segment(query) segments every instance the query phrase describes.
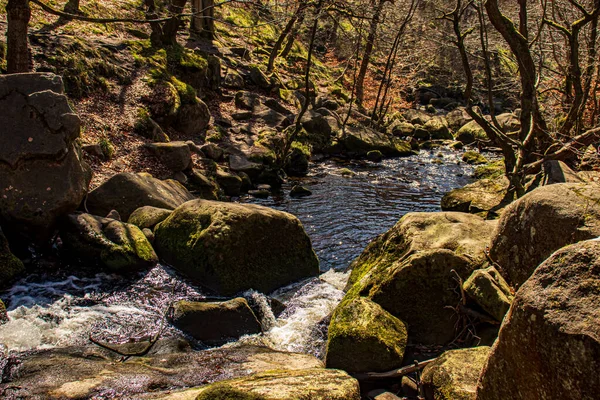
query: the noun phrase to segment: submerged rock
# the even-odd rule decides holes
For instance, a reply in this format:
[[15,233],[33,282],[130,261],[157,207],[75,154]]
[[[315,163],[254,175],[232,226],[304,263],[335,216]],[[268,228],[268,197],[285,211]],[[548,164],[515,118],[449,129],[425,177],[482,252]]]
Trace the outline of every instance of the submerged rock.
[[80,136],[81,121],[71,108],[65,95],[61,76],[46,73],[0,75],[0,140],[2,144],[0,151],[0,219],[7,234],[17,233],[35,241],[43,242],[51,236],[60,216],[75,211],[86,194],[92,173],[82,158],[80,147],[76,139]]
[[312,191],[305,187],[300,185],[296,185],[291,189],[290,193],[290,197],[303,197],[312,195]]
[[404,323],[384,310],[377,304],[365,298],[356,298],[342,303],[335,309],[329,326],[326,359],[326,367],[340,369],[350,372],[381,372],[390,370],[401,366],[407,341],[407,332]]
[[446,351],[432,363],[426,366],[422,373],[421,380],[426,400],[475,400],[478,379],[482,369],[490,352],[490,347],[485,346],[479,347]]
[[117,210],[123,219],[127,220],[133,211],[143,206],[150,206],[168,209],[174,209],[185,202],[195,198],[185,187],[175,180],[159,180],[146,173],[118,173],[88,194],[86,205],[90,213],[98,215],[105,215],[112,210]]
[[198,283],[223,295],[231,295],[251,288],[266,293],[293,282],[319,274],[318,260],[311,246],[310,241],[298,219],[290,214],[260,206],[199,200],[195,200],[180,206],[165,220],[158,225],[155,230],[156,237],[155,246],[161,258],[178,270]]
[[477,393],[477,400],[532,399],[571,399],[593,400],[600,392],[600,381],[598,373],[600,369],[600,279],[600,242],[595,240],[583,242],[566,247],[555,253],[536,269],[532,276],[518,290],[512,306],[501,327],[499,337],[480,377]]
[[0,288],[4,288],[13,280],[21,275],[25,272],[25,268],[20,259],[13,255],[10,249],[9,244],[0,227]]
[[67,217],[60,231],[66,255],[87,264],[98,265],[112,272],[127,273],[135,272],[139,270],[149,268],[157,264],[158,259],[151,245],[145,235],[137,226],[112,219],[99,217],[88,214],[72,214]]
[[538,265],[558,249],[572,243],[600,236],[600,192],[596,184],[580,184],[567,183],[544,186],[534,190],[507,206],[501,217],[490,247],[490,257],[502,267],[500,271],[510,284],[517,288],[526,281]]
[[180,301],[175,304],[171,321],[175,326],[196,339],[210,345],[219,345],[233,339],[237,339],[246,334],[261,333],[261,325],[256,316],[244,298],[236,298],[231,300],[222,302],[204,302]]

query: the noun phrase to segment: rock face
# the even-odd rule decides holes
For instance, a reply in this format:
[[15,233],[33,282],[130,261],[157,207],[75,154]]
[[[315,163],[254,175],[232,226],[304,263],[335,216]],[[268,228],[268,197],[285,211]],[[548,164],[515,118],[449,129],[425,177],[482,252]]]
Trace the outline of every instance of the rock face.
[[168,209],[174,209],[185,202],[195,198],[185,187],[175,180],[159,180],[146,173],[120,173],[115,175],[103,184],[89,193],[87,201],[87,208],[92,214],[101,215],[106,215],[112,210],[117,210],[123,219],[127,220],[133,211],[143,206],[151,206]]
[[490,352],[490,347],[485,346],[473,348],[446,351],[435,361],[427,366],[422,373],[421,380],[426,400],[475,400],[478,378],[481,371]]
[[442,210],[447,211],[453,211],[466,212],[480,215],[486,218],[493,218],[498,216],[503,208],[513,199],[507,197],[507,193],[509,186],[509,181],[505,176],[500,177],[481,179],[476,181],[461,188],[454,189],[442,197],[441,206]]
[[82,160],[80,148],[76,141],[80,133],[80,120],[70,107],[64,92],[61,78],[53,74],[32,73],[4,75],[0,76],[0,139],[3,144],[0,149],[0,220],[6,231],[22,233],[32,239],[45,240],[50,236],[59,216],[74,211],[84,198],[91,178],[91,170]]
[[477,400],[504,399],[596,399],[600,390],[600,308],[600,241],[586,241],[566,247],[555,253],[535,270],[534,274],[523,284],[517,293],[515,300],[501,328],[499,337],[494,346],[479,380],[477,395]]
[[555,251],[566,245],[600,236],[600,192],[597,185],[564,183],[546,186],[536,189],[506,207],[491,243],[490,255],[502,268],[501,272],[508,282],[517,288],[531,275],[537,266]]
[[266,293],[295,281],[319,274],[318,261],[310,242],[299,220],[290,214],[259,206],[217,202],[204,200],[195,200],[180,206],[165,220],[158,225],[155,230],[156,237],[155,246],[160,257],[175,268],[198,283],[223,295],[231,295],[250,288]]
[[384,310],[377,304],[365,298],[356,298],[348,301],[337,307],[333,315],[329,326],[326,361],[326,367],[340,369],[350,372],[381,372],[400,367],[402,362],[407,341],[407,332],[404,323]]
[[17,257],[12,254],[7,240],[0,227],[0,289],[6,286],[14,279],[25,272],[25,268],[22,262]]
[[112,272],[129,273],[154,266],[158,262],[158,258],[143,232],[137,226],[112,219],[99,217],[88,214],[70,214],[60,231],[62,239],[66,252],[69,256],[89,264],[98,264],[102,267]]
[[203,388],[196,399],[201,400],[236,399],[249,400],[309,399],[314,400],[361,400],[358,382],[343,371],[326,369],[312,369],[310,370],[284,371],[271,371],[257,374],[249,377],[226,381]]
[[347,289],[346,299],[360,295],[371,299],[408,326],[409,343],[446,344],[454,338],[455,314],[447,306],[455,307],[461,301],[454,291],[456,274],[465,279],[485,262],[484,250],[492,234],[495,223],[470,214],[444,212],[440,213],[408,213],[389,231],[372,242],[352,265],[352,271]]
[[184,332],[207,344],[214,345],[222,344],[232,339],[236,339],[246,334],[261,333],[261,325],[256,316],[244,298],[236,298],[225,302],[203,302],[179,301],[174,306],[174,311],[171,320],[173,324]]

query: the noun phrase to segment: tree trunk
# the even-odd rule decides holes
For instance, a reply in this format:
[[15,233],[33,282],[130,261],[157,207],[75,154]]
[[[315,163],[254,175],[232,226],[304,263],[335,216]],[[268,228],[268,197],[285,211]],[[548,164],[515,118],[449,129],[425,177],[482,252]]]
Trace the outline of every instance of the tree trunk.
[[214,23],[214,0],[193,0],[193,12],[198,14],[192,19],[192,29],[201,36],[213,40],[215,32]]
[[20,73],[32,71],[32,60],[28,40],[28,25],[31,15],[31,10],[29,6],[29,0],[9,0],[6,7],[8,24],[7,35],[7,73]]
[[188,0],[173,0],[168,8],[173,15],[173,17],[166,22],[163,27],[163,36],[162,40],[163,44],[168,46],[177,44],[177,33],[180,27],[181,21],[180,17],[178,15],[182,13]]
[[373,49],[381,14],[385,0],[379,0],[379,1],[374,11],[373,17],[370,23],[370,28],[365,47],[359,73],[357,78],[356,87],[356,98],[358,104],[362,104],[364,99],[364,81],[370,60],[370,57]]
[[304,8],[304,4],[300,3],[299,7],[294,13],[286,25],[275,43],[270,55],[268,62],[267,68],[267,72],[271,72],[274,67],[274,63],[276,59],[279,54],[281,47],[286,37],[291,33],[294,26],[302,12]]
[[66,5],[65,4],[64,10],[66,13],[75,14],[79,13],[81,11],[79,10],[80,4],[80,0],[69,0]]
[[304,11],[298,18],[292,30],[288,36],[288,39],[285,46],[283,50],[280,54],[281,57],[285,58],[288,56],[292,49],[295,39],[295,38],[298,33],[299,29],[303,23],[305,14]]

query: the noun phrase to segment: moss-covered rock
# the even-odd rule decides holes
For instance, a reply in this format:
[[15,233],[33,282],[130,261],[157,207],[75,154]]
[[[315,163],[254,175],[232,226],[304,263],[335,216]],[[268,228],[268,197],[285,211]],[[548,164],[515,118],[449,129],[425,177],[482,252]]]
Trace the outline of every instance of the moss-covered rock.
[[136,226],[142,229],[148,228],[153,229],[157,224],[161,222],[169,216],[173,212],[171,210],[149,206],[144,206],[135,210],[130,216],[127,222]]
[[430,139],[435,140],[452,140],[453,136],[448,124],[447,120],[443,117],[437,116],[426,122],[422,127],[430,134]]
[[444,195],[441,201],[441,208],[445,211],[452,211],[465,212],[479,215],[487,219],[492,219],[498,217],[503,209],[507,205],[514,199],[514,195],[508,195],[509,181],[503,174],[497,177],[488,179],[481,179],[477,181],[460,188],[455,189]]
[[478,152],[474,151],[467,151],[463,154],[462,159],[462,161],[466,162],[467,164],[474,165],[479,165],[486,164],[489,162],[488,161],[483,155]]
[[412,136],[415,129],[414,125],[410,123],[405,121],[398,120],[391,124],[388,130],[389,134],[401,138],[408,138]]
[[113,272],[128,273],[154,266],[158,261],[157,256],[147,238],[137,226],[112,219],[99,217],[84,213],[68,215],[60,230],[66,256],[88,264],[99,266]]
[[360,295],[367,297],[404,322],[408,326],[409,343],[445,344],[455,338],[454,313],[448,306],[454,307],[461,300],[455,291],[457,275],[466,280],[474,270],[481,267],[486,260],[484,251],[492,235],[494,223],[471,214],[442,212],[444,213],[408,213],[390,230],[373,241],[351,265],[352,271],[347,288],[346,300]]
[[466,145],[471,144],[479,140],[487,140],[487,136],[484,129],[475,121],[470,121],[463,126],[457,131],[456,135],[456,139]]
[[231,300],[222,302],[206,302],[180,301],[174,304],[171,321],[175,326],[196,339],[211,345],[219,345],[233,339],[237,339],[246,334],[261,333],[261,324],[244,298],[236,298]]
[[407,341],[407,332],[404,323],[384,310],[377,304],[367,299],[361,297],[351,299],[339,305],[334,312],[329,326],[327,347],[326,364],[328,368],[341,369],[350,372],[368,372],[385,371],[400,367],[402,362]]
[[13,280],[25,272],[25,268],[22,262],[15,256],[14,256],[10,250],[8,242],[0,227],[0,288],[4,288]]
[[345,136],[339,141],[347,152],[360,156],[364,156],[370,151],[375,150],[379,150],[383,155],[393,157],[414,155],[409,142],[400,139],[396,137],[387,135],[366,127],[360,126],[347,126]]
[[508,311],[514,297],[511,289],[497,270],[493,267],[489,267],[485,269],[479,269],[473,272],[469,278],[463,283],[463,288],[467,295],[472,299],[485,311],[497,320],[501,322],[505,315]]
[[267,293],[282,286],[304,278],[317,275],[319,271],[317,257],[312,249],[310,241],[298,219],[290,214],[260,206],[218,202],[202,200],[194,200],[181,206],[155,228],[155,245],[160,257],[184,274],[198,283],[224,295],[232,295],[240,291],[252,288]]
[[302,400],[306,399],[315,400],[361,400],[358,382],[343,371],[328,369],[311,369],[309,370],[287,371],[270,371],[257,374],[244,378],[220,382],[202,389],[196,400],[214,400],[218,399],[237,400]]
[[421,382],[424,392],[426,400],[475,400],[477,384],[480,373],[490,352],[490,347],[483,346],[472,348],[446,351],[432,363],[426,366],[421,377]]

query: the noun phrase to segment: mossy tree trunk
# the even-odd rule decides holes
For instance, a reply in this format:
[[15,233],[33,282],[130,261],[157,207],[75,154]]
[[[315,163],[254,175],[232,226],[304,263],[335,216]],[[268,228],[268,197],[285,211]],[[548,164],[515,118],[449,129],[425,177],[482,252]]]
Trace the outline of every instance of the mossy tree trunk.
[[29,48],[28,35],[28,25],[31,15],[31,10],[29,6],[29,0],[9,0],[6,7],[8,24],[7,35],[7,73],[17,73],[30,72],[32,69],[32,62],[31,53]]

